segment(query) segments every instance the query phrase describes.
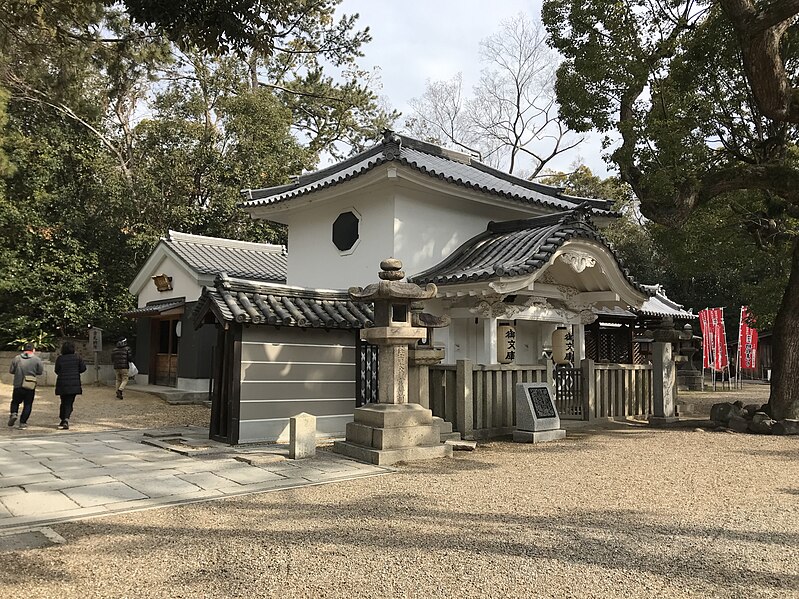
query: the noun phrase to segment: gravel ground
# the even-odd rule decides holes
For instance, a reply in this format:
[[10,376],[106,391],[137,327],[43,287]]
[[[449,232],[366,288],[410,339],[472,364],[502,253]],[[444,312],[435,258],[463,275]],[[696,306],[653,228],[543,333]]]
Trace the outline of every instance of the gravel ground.
[[153,597],[176,598],[219,597],[683,597],[799,597],[799,438],[743,435],[694,429],[658,430],[632,424],[613,424],[572,431],[565,441],[532,446],[499,441],[481,445],[475,453],[458,453],[454,459],[401,465],[394,475],[141,512],[53,526],[67,541],[64,545],[0,554],[0,596],[19,597]]
[[770,386],[766,383],[745,381],[741,389],[729,389],[721,390],[719,384],[716,391],[692,392],[681,391],[678,395],[678,402],[684,402],[691,405],[694,411],[693,416],[708,418],[713,403],[741,401],[744,405],[757,403],[763,404],[768,402]]
[[85,385],[83,395],[77,397],[70,423],[70,432],[57,430],[60,399],[54,394],[54,387],[38,387],[27,429],[23,430],[6,426],[13,386],[0,383],[0,398],[3,408],[0,424],[0,437],[15,435],[68,434],[72,432],[94,432],[103,430],[156,428],[191,425],[208,427],[210,419],[210,409],[201,405],[170,405],[153,395],[127,389],[124,394],[125,399],[120,401],[115,398],[114,387]]

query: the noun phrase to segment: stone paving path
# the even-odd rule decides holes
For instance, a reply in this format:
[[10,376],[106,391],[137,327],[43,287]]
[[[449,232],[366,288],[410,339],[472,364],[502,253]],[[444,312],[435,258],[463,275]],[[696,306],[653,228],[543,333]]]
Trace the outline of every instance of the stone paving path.
[[164,431],[125,430],[88,433],[71,433],[0,440],[0,534],[44,526],[58,522],[169,505],[209,500],[223,497],[291,488],[390,473],[393,469],[359,463],[324,450],[318,451],[316,457],[299,461],[287,460],[285,446],[265,446],[243,449],[221,446],[211,450],[198,448],[197,455],[182,455],[171,450],[142,443],[165,437]]

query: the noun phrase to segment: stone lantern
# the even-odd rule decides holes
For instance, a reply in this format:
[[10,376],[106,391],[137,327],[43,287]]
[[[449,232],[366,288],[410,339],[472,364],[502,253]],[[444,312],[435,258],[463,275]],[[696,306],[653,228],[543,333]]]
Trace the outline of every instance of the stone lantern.
[[390,464],[401,461],[451,456],[451,447],[441,444],[439,424],[433,420],[432,411],[416,403],[408,403],[408,348],[427,336],[426,328],[412,325],[411,304],[434,297],[437,291],[436,286],[430,283],[424,288],[401,280],[405,277],[400,260],[389,259],[381,262],[380,282],[369,285],[365,288],[355,287],[349,289],[350,298],[357,301],[374,303],[374,327],[361,329],[361,339],[378,346],[379,377],[378,382],[378,403],[368,404],[354,410],[354,422],[347,424],[346,441],[334,443],[334,451],[372,464]]

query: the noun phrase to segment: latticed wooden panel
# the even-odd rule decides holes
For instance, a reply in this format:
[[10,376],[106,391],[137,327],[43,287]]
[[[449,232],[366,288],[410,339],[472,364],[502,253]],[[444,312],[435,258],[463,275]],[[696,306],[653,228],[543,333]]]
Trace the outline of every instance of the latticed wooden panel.
[[650,343],[645,343],[633,342],[633,364],[640,364],[644,365],[649,363],[649,356],[651,352],[649,348]]
[[618,329],[606,329],[600,330],[598,347],[599,353],[599,361],[614,363],[631,363],[629,330],[627,327]]
[[378,403],[378,347],[358,339],[357,347],[358,365],[358,375],[356,379],[356,407],[362,406],[368,403]]
[[585,328],[585,352],[586,358],[592,360],[597,361],[599,360],[598,353],[598,347],[596,335],[593,329]]
[[555,401],[559,414],[561,418],[582,418],[581,370],[578,368],[557,368],[553,373],[554,377],[555,395]]

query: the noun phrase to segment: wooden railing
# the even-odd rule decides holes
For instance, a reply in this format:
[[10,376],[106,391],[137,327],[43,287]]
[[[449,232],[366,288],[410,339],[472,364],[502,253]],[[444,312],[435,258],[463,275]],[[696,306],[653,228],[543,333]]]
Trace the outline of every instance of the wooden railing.
[[459,360],[455,366],[449,365],[432,366],[429,371],[430,389],[430,406],[434,414],[452,423],[453,429],[461,433],[465,438],[481,439],[511,434],[515,427],[515,387],[518,382],[546,382],[546,367],[535,365],[477,365],[467,360]]
[[[430,392],[430,407],[434,414],[452,423],[455,431],[459,432],[467,439],[483,439],[512,433],[515,427],[515,385],[524,382],[549,382],[556,391],[556,405],[562,418],[590,419],[648,415],[652,413],[652,369],[651,365],[597,364],[590,360],[583,360],[578,371],[571,373],[578,387],[566,387],[563,379],[556,385],[553,379],[548,380],[547,367],[540,365],[477,365],[467,360],[459,360],[456,365],[432,365],[429,370]],[[557,373],[562,379],[569,373]]]
[[588,407],[588,419],[599,418],[621,418],[629,416],[644,416],[652,414],[653,390],[653,371],[651,365],[626,364],[594,364],[586,359],[581,366],[583,370],[583,385],[588,388],[584,392],[586,403]]

